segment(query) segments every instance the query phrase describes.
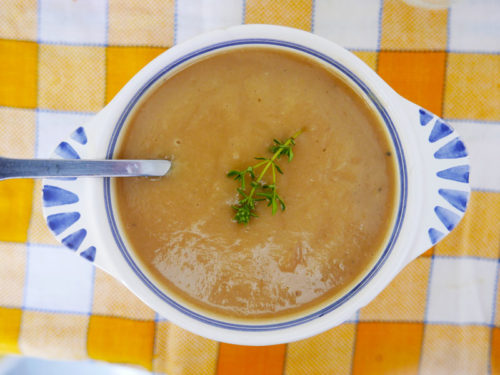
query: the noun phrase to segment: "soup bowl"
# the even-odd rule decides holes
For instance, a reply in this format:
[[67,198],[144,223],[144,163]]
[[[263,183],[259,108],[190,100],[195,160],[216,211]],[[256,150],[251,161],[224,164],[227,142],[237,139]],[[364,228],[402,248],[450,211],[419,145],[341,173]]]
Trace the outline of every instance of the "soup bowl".
[[84,126],[77,129],[58,145],[54,152],[54,158],[110,159],[114,157],[128,120],[143,98],[168,78],[193,63],[210,55],[233,49],[252,47],[262,47],[289,51],[309,58],[332,70],[362,96],[378,115],[394,151],[397,180],[397,202],[392,226],[383,247],[369,269],[339,296],[299,315],[288,318],[262,321],[238,321],[206,313],[182,302],[158,285],[142,266],[128,244],[120,225],[113,196],[113,180],[108,178],[46,179],[43,183],[43,200],[44,214],[49,227],[57,238],[68,248],[107,272],[123,283],[144,302],[170,321],[194,333],[220,341],[245,345],[268,345],[294,341],[314,335],[352,318],[358,309],[370,302],[409,262],[442,239],[458,224],[465,212],[470,193],[469,178],[469,159],[463,142],[453,129],[440,118],[399,96],[376,73],[350,52],[330,41],[307,32],[284,27],[264,25],[245,25],[207,33],[171,48],[151,62],[131,79],[109,104]]

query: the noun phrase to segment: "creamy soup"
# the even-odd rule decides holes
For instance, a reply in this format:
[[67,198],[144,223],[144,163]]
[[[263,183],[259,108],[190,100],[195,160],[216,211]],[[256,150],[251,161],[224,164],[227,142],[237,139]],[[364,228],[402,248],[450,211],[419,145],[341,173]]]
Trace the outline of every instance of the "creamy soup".
[[[214,55],[191,65],[160,84],[140,105],[131,118],[120,141],[116,158],[145,159],[169,158],[173,161],[171,171],[161,179],[136,178],[116,179],[115,184],[115,201],[123,233],[141,266],[160,288],[183,303],[216,316],[237,319],[279,319],[320,307],[342,294],[367,272],[380,254],[391,230],[396,202],[396,183],[393,151],[380,118],[361,96],[333,72],[311,59],[290,52],[248,47]],[[261,202],[257,205],[257,216],[246,225],[236,223],[231,205],[238,202],[237,182],[225,175],[232,169],[243,169],[255,163],[255,156],[271,157],[269,150],[273,139],[285,140],[301,129],[303,133],[297,138],[292,162],[281,157],[279,164],[284,173],[278,177],[278,191],[286,204],[286,210],[271,214],[271,209]]]

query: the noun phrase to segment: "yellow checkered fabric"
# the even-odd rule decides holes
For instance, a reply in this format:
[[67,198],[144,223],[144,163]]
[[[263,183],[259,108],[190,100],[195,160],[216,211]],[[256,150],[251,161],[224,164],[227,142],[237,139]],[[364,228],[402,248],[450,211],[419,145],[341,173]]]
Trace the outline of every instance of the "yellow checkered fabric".
[[142,66],[171,46],[204,31],[244,23],[264,23],[284,25],[314,32],[350,49],[402,95],[448,120],[462,134],[471,153],[473,190],[468,210],[458,228],[445,240],[408,265],[380,295],[349,322],[307,340],[269,347],[250,347],[222,344],[194,335],[162,319],[113,278],[61,247],[48,231],[41,212],[40,181],[13,180],[0,183],[0,352],[59,359],[91,359],[135,365],[164,374],[460,374],[500,374],[500,300],[499,283],[500,223],[500,3],[496,0],[457,0],[447,9],[430,9],[425,6],[446,1],[358,0],[77,0],[1,0],[0,5],[0,154],[13,157],[47,157],[63,136],[98,112]]

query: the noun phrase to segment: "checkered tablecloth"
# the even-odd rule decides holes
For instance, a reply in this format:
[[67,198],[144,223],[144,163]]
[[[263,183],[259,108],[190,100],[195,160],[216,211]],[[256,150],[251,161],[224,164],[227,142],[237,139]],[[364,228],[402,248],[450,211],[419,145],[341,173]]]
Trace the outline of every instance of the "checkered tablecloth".
[[160,318],[119,283],[78,256],[58,245],[47,229],[41,214],[40,181],[27,180],[0,181],[0,352],[59,359],[91,359],[138,365],[155,372],[171,374],[380,374],[384,373],[413,374],[500,374],[500,312],[499,275],[500,229],[500,0],[456,0],[448,10],[429,10],[413,7],[400,0],[47,0],[0,0],[0,155],[30,158],[48,156],[60,139],[98,112],[142,66],[169,47],[203,31],[244,23],[274,23],[308,30],[339,43],[355,53],[404,96],[448,120],[462,134],[472,158],[472,195],[466,217],[448,238],[407,266],[385,291],[347,323],[314,337],[290,344],[265,347],[245,347],[218,343],[189,333]]

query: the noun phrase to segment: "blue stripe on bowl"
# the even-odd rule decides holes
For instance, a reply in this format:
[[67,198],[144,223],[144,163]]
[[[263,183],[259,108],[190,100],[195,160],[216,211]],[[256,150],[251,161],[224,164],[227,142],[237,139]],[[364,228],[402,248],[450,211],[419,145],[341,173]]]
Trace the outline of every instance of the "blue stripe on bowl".
[[66,212],[62,213],[59,213],[47,216],[47,222],[50,229],[57,235],[61,234],[63,232],[80,219],[81,216],[79,212]]
[[80,159],[80,157],[78,154],[70,144],[66,142],[61,142],[57,147],[55,151],[56,154],[61,157],[65,159]]
[[447,179],[459,182],[468,183],[469,181],[469,174],[470,166],[468,165],[461,165],[463,166],[459,166],[453,167],[437,172],[437,176],[444,179]]
[[451,189],[438,189],[438,193],[445,199],[454,207],[461,211],[461,212],[465,212],[467,205],[469,194],[468,192]]
[[[280,323],[253,325],[231,323],[207,317],[189,309],[173,300],[155,285],[143,272],[135,262],[124,243],[116,221],[111,198],[111,178],[105,178],[103,187],[105,200],[107,218],[115,241],[124,258],[137,277],[159,298],[182,313],[191,318],[216,327],[240,331],[269,331],[288,328],[308,322],[324,315],[338,308],[355,296],[378,272],[384,264],[391,253],[399,234],[406,209],[407,195],[407,170],[402,145],[392,120],[384,107],[368,86],[350,70],[335,60],[313,49],[294,43],[268,39],[240,39],[214,44],[190,53],[178,59],[166,66],[158,72],[139,89],[124,109],[113,131],[106,155],[106,159],[112,159],[120,132],[132,110],[143,95],[160,79],[166,74],[180,65],[198,56],[214,51],[225,48],[246,45],[271,45],[298,51],[313,56],[334,67],[360,88],[372,103],[383,119],[396,151],[400,178],[400,204],[397,210],[394,227],[386,247],[374,266],[362,280],[343,296],[328,306],[302,318]],[[427,120],[425,112],[420,115]]]
[[42,190],[43,200],[43,204],[45,207],[49,207],[65,205],[75,203],[79,201],[78,196],[72,192],[55,186],[49,185],[45,185]]
[[78,250],[78,249],[85,238],[87,234],[87,233],[86,229],[81,229],[63,238],[61,241],[64,245],[70,249],[75,251]]

